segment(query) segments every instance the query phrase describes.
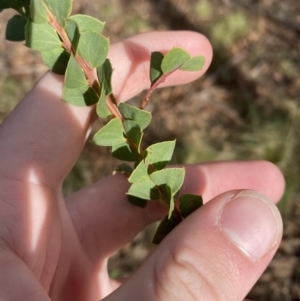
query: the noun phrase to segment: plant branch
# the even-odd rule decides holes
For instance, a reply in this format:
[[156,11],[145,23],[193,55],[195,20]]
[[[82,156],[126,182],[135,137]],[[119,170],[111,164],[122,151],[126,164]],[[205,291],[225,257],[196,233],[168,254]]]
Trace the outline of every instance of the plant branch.
[[173,73],[181,67],[180,65],[179,67],[167,73],[162,75],[157,81],[153,83],[147,93],[142,102],[140,106],[140,109],[144,109],[147,104],[149,101],[150,97],[155,89],[160,85],[165,82],[166,79]]

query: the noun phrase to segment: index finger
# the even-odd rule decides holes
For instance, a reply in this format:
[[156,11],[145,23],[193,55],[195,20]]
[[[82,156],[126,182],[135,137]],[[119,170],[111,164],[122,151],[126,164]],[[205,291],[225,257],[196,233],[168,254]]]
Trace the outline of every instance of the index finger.
[[[62,93],[63,77],[48,72],[21,102],[2,125],[0,129],[0,140],[6,142],[0,146],[0,157],[2,161],[0,165],[0,174],[19,180],[32,182],[54,187],[60,184],[73,166],[79,155],[86,140],[91,124],[91,119],[93,108],[89,107],[85,108],[72,106],[61,101]],[[199,54],[206,56],[206,63],[202,71],[193,73],[187,72],[175,72],[166,83],[166,85],[173,85],[186,83],[194,80],[203,74],[209,66],[212,56],[211,46],[205,37],[200,34],[192,32],[151,32],[133,37],[111,46],[109,54],[114,69],[113,80],[113,87],[115,95],[120,101],[124,101],[145,89],[149,84],[149,60],[151,51],[165,51],[175,46],[183,48],[192,55]]]

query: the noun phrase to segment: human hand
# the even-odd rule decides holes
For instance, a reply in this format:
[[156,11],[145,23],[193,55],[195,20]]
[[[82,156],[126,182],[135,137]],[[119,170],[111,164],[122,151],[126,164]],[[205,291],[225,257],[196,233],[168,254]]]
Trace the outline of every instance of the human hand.
[[[159,301],[170,300],[241,301],[259,277],[270,261],[279,245],[282,232],[282,224],[278,211],[271,201],[254,191],[240,191],[245,188],[259,191],[275,202],[282,196],[284,185],[283,177],[275,166],[266,162],[224,162],[187,166],[185,188],[188,192],[203,195],[204,200],[210,201],[190,216],[168,235],[137,272],[122,285],[109,278],[106,265],[109,256],[129,241],[148,224],[164,217],[166,213],[157,203],[151,201],[146,209],[135,207],[126,201],[125,194],[128,185],[126,179],[120,175],[110,176],[70,196],[64,201],[61,191],[62,182],[76,161],[85,143],[94,117],[92,108],[82,108],[71,106],[61,101],[62,77],[47,73],[10,115],[0,128],[0,300],[16,301],[96,301],[104,298],[108,301],[127,300]],[[148,58],[151,51],[164,51],[176,46],[184,48],[192,55],[204,54],[207,62],[202,73],[174,73],[166,84],[182,84],[196,79],[207,69],[212,57],[211,47],[203,36],[190,32],[161,32],[140,35],[113,45],[109,55],[115,70],[113,81],[114,91],[119,101],[125,101],[148,86]]]

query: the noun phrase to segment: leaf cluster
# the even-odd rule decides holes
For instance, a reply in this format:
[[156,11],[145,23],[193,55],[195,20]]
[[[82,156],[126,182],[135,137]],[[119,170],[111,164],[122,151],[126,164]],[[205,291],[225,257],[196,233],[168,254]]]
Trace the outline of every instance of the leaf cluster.
[[128,163],[123,163],[116,169],[127,177],[130,187],[127,193],[128,200],[133,204],[142,207],[146,207],[149,201],[158,201],[168,209],[168,214],[159,226],[153,242],[158,243],[176,226],[191,213],[203,204],[201,196],[186,194],[179,197],[185,176],[185,169],[178,167],[167,167],[172,158],[176,141],[168,141],[156,143],[145,147],[142,140],[145,130],[151,122],[152,114],[144,109],[148,102],[153,91],[177,70],[186,71],[197,71],[203,68],[205,60],[201,55],[193,57],[183,49],[175,47],[166,53],[158,52],[152,52],[150,59],[150,70],[149,74],[150,86],[139,108],[123,103],[118,104],[113,94],[111,81],[113,70],[111,63],[107,57],[109,46],[109,39],[102,34],[104,23],[94,18],[84,15],[71,15],[72,5],[72,0],[0,0],[0,11],[7,8],[14,8],[18,13],[9,20],[6,30],[6,39],[13,41],[20,41],[25,39],[25,45],[40,52],[43,59],[48,68],[55,73],[65,75],[63,93],[63,100],[73,105],[82,106],[94,105],[98,116],[107,120],[106,125],[99,130],[93,138],[93,142],[100,146],[110,147],[112,156]]

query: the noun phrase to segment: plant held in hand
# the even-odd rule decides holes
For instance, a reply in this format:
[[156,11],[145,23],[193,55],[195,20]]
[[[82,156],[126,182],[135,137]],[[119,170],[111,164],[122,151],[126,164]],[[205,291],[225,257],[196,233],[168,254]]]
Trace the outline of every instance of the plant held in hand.
[[132,165],[123,163],[116,169],[126,176],[131,185],[127,193],[128,199],[132,204],[142,207],[146,207],[148,201],[158,201],[168,209],[169,213],[160,224],[152,242],[158,243],[175,227],[190,214],[202,205],[202,196],[187,194],[179,196],[179,192],[185,178],[185,169],[177,167],[166,168],[172,157],[175,146],[175,141],[169,141],[157,143],[144,148],[142,141],[144,131],[151,122],[151,113],[145,109],[153,91],[158,87],[173,73],[177,70],[193,72],[201,70],[205,62],[204,57],[200,55],[193,57],[183,49],[175,47],[165,54],[158,52],[152,52],[150,59],[150,87],[139,108],[123,103],[118,104],[112,90],[111,80],[113,69],[107,56],[109,48],[109,39],[101,34],[104,27],[104,23],[94,18],[84,15],[71,15],[72,1],[44,0],[0,0],[0,11],[9,8],[15,9],[18,13],[9,20],[6,30],[6,39],[12,41],[25,41],[25,45],[35,50],[40,51],[44,62],[52,72],[65,75],[63,93],[63,100],[70,104],[78,106],[87,106],[94,105],[98,116],[107,120],[106,125],[97,132],[93,138],[93,142],[97,145],[111,147],[112,157],[128,162]]

